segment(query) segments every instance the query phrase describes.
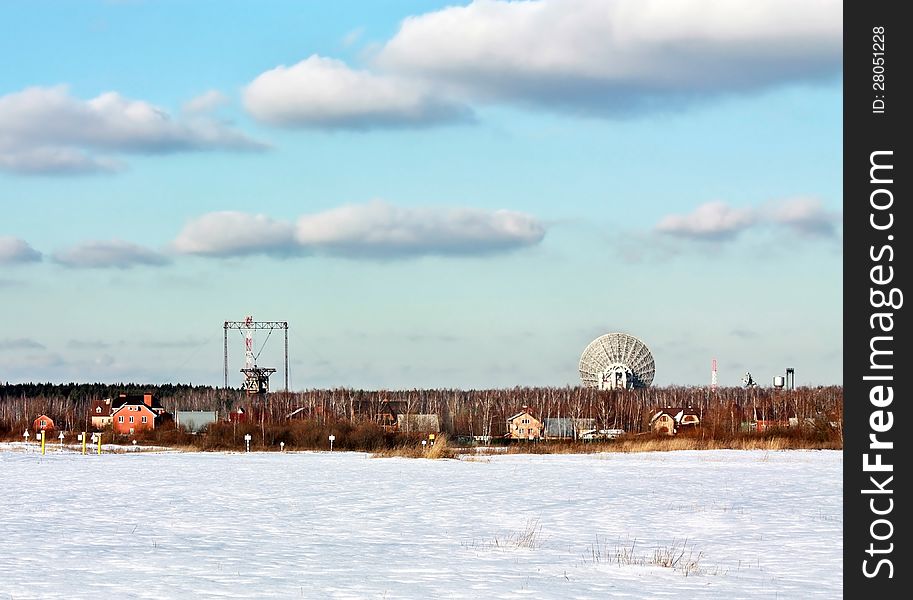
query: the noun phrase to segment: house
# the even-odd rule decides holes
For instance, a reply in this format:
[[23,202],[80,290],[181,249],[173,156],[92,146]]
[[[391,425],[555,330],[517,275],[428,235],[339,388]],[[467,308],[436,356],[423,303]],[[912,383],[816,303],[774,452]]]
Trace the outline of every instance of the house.
[[408,402],[400,400],[388,400],[384,401],[372,400],[357,400],[352,402],[350,414],[353,420],[369,420],[378,424],[388,431],[398,431],[401,417],[410,413],[410,407]]
[[37,432],[44,431],[52,431],[57,429],[54,420],[45,414],[40,414],[33,422],[33,427]]
[[195,434],[206,429],[209,425],[218,421],[218,411],[176,411],[175,415],[176,425],[184,428],[187,432]]
[[440,433],[440,420],[437,414],[397,414],[396,427],[398,431],[408,433]]
[[89,409],[89,415],[92,427],[96,429],[103,429],[112,424],[112,415],[114,411],[122,405],[127,398],[124,396],[116,399],[107,398],[105,399],[97,399],[92,402]]
[[652,430],[657,433],[672,435],[679,433],[684,428],[693,427],[699,425],[700,421],[700,417],[691,407],[683,408],[675,408],[668,407],[656,410],[650,420],[650,425]]
[[171,416],[152,394],[144,394],[140,396],[133,396],[121,395],[116,402],[123,401],[112,413],[112,426],[115,433],[124,434],[133,434],[139,431],[154,429],[166,420],[170,420]]
[[228,413],[228,421],[232,423],[242,423],[246,422],[248,417],[247,413],[243,407],[240,407]]
[[596,433],[596,420],[592,418],[581,418],[577,419],[569,418],[546,418],[544,421],[544,438],[549,439],[592,439]]
[[535,418],[525,406],[523,411],[512,416],[507,419],[507,432],[505,436],[511,439],[538,440],[542,437],[542,422]]

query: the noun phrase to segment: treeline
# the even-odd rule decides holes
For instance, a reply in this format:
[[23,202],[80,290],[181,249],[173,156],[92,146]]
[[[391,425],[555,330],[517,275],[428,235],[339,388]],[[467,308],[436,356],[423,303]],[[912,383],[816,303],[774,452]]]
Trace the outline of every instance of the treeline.
[[455,435],[502,435],[508,417],[528,407],[539,419],[562,417],[595,419],[598,428],[623,429],[629,432],[646,432],[652,411],[665,407],[690,407],[699,413],[705,430],[721,434],[737,432],[742,422],[758,419],[779,422],[794,418],[802,422],[833,423],[841,428],[843,411],[843,386],[803,387],[788,391],[765,388],[722,388],[712,391],[704,387],[655,387],[630,391],[604,391],[580,387],[523,387],[482,390],[428,389],[367,391],[343,388],[271,393],[265,402],[253,400],[236,389],[225,390],[208,386],[117,384],[14,384],[0,386],[0,432],[7,435],[24,430],[39,413],[49,414],[64,429],[89,429],[88,407],[93,400],[114,397],[120,394],[154,393],[168,410],[217,410],[221,415],[244,406],[251,417],[261,424],[280,424],[290,419],[314,421],[318,424],[343,421],[350,423],[380,422],[382,413],[392,409],[395,414],[437,414],[443,431]]

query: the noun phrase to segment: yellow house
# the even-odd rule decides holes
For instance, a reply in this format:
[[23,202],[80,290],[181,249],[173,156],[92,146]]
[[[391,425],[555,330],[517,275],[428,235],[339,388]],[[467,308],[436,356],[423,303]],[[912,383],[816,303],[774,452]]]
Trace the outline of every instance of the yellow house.
[[536,440],[540,439],[542,434],[542,422],[537,419],[524,407],[523,411],[512,416],[507,419],[507,436],[511,439]]

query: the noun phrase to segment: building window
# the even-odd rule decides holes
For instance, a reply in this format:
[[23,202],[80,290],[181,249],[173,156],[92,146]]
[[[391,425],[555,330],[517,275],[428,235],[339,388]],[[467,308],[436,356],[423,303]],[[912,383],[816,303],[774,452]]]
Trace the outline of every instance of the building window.
[[129,422],[132,423],[134,422],[134,417],[132,416],[129,417]]
[[41,420],[40,423],[40,427],[45,427],[47,423],[46,422],[45,420]]
[[141,419],[142,423],[147,423],[147,416],[143,415]]
[[119,423],[123,423],[124,421],[124,416],[122,415],[118,417],[118,421]]
[[101,407],[97,407],[96,410],[96,411],[99,415],[102,411],[102,408]]

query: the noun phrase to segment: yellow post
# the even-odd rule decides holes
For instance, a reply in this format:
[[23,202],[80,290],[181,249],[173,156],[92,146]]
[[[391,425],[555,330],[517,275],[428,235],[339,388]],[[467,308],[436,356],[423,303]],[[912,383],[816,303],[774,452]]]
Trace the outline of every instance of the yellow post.
[[101,454],[102,444],[102,436],[100,432],[98,435],[98,445],[97,452],[99,456]]
[[84,432],[82,432],[82,454],[85,455],[87,454],[87,434],[84,430]]
[[41,454],[45,456],[45,432],[43,429],[41,432]]

